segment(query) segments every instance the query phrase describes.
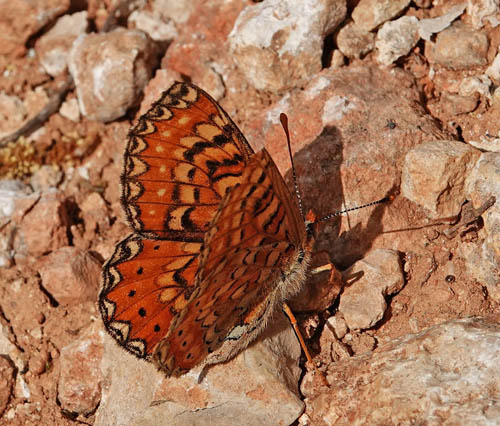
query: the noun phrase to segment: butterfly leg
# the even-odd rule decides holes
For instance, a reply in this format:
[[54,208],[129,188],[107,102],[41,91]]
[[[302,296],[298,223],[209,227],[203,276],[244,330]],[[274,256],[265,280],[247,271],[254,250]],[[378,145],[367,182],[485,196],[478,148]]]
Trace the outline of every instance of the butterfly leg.
[[298,324],[296,318],[293,313],[291,309],[286,302],[283,302],[282,308],[284,312],[288,317],[297,337],[306,357],[308,362],[312,363],[312,357],[306,345],[302,335],[298,327]]

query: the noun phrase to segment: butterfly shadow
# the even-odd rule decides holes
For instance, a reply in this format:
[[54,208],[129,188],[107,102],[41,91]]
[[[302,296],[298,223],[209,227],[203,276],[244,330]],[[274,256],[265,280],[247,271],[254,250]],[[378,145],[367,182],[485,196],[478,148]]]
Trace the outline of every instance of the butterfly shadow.
[[[354,207],[349,201],[349,194],[344,194],[341,173],[341,169],[344,159],[344,142],[340,131],[335,127],[324,127],[323,132],[311,143],[297,153],[294,157],[299,188],[301,194],[305,212],[312,209],[319,218],[346,208]],[[327,251],[333,263],[341,270],[346,269],[358,260],[362,259],[371,248],[376,237],[383,233],[382,218],[388,202],[354,212],[344,214],[344,219],[339,216],[320,223],[318,228],[315,248],[316,252]],[[368,189],[362,192],[368,193],[372,187],[373,198],[359,201],[365,203],[374,201],[394,193],[396,188],[391,188],[386,194],[380,193],[378,184],[368,177],[364,183],[361,175],[359,181]],[[347,230],[341,232],[341,225],[343,220],[347,220]],[[359,214],[363,218],[369,215],[368,219],[364,219],[351,226],[351,222],[356,222],[359,218]],[[287,173],[286,180],[291,183],[291,173]]]

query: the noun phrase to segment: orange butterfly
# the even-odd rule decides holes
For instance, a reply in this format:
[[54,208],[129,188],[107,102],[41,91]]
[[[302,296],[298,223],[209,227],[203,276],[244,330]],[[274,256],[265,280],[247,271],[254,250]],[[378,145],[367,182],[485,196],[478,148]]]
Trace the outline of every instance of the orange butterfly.
[[99,305],[105,326],[118,343],[136,356],[149,360],[168,375],[181,375],[195,366],[222,363],[233,357],[256,338],[285,300],[298,293],[304,283],[314,241],[314,216],[311,212],[304,221],[296,201],[286,186],[276,166],[265,149],[255,153],[226,112],[202,89],[187,83],[175,83],[150,109],[130,132],[121,179],[123,193],[121,201],[134,233],[116,245],[114,253],[104,266]]

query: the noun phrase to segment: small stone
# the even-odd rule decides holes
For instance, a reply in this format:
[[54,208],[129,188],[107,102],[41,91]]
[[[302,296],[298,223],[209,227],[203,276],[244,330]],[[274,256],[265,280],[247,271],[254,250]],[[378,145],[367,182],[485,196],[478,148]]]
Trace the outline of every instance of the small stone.
[[72,305],[81,303],[85,301],[96,300],[101,276],[101,264],[93,257],[86,252],[73,247],[64,247],[55,251],[43,258],[39,270],[43,287],[60,303],[64,305]]
[[26,45],[29,38],[54,21],[56,17],[67,11],[70,5],[70,0],[41,0],[37,1],[25,0],[14,1],[4,0],[0,0],[0,55],[22,56],[26,54]]
[[469,145],[456,141],[437,140],[424,143],[410,150],[406,155],[402,173],[401,194],[405,197],[427,209],[429,216],[434,219],[455,216],[460,212],[460,208],[466,198],[465,185],[467,177],[478,159],[480,152]]
[[239,15],[228,38],[234,60],[250,84],[257,89],[277,92],[303,84],[322,69],[321,56],[325,37],[333,32],[346,16],[346,0],[323,0],[307,3],[300,0],[269,0],[264,2],[247,6]]
[[70,72],[75,82],[76,90],[81,113],[87,118],[104,122],[112,121],[124,115],[127,110],[136,103],[139,95],[151,77],[153,69],[157,62],[157,49],[150,37],[141,31],[135,30],[126,30],[119,28],[109,33],[82,35],[74,43],[69,56],[68,63]]
[[442,109],[445,114],[450,115],[456,115],[465,114],[474,111],[478,104],[479,100],[477,96],[472,95],[466,96],[462,96],[458,94],[447,92],[442,92],[440,101],[439,105]]
[[43,165],[33,174],[30,180],[30,183],[34,191],[42,191],[55,188],[61,181],[63,177],[63,173],[58,167],[46,165]]
[[342,339],[346,334],[348,330],[347,325],[345,321],[341,316],[337,315],[336,315],[329,318],[324,326],[332,329],[337,339]]
[[154,41],[169,42],[175,39],[178,35],[177,29],[173,21],[169,19],[165,21],[159,14],[146,10],[136,10],[131,13],[128,19],[128,23],[130,27],[140,30],[148,34]]
[[373,49],[374,46],[375,34],[371,32],[360,29],[352,22],[349,22],[348,24],[341,28],[336,37],[336,42],[339,49],[344,55],[350,58],[361,58]]
[[487,64],[487,53],[489,45],[488,38],[483,32],[472,29],[460,21],[454,24],[437,35],[435,44],[431,48],[429,54],[429,59],[433,62],[448,68],[459,70],[470,69]]
[[24,198],[24,197],[32,192],[28,186],[22,182],[17,180],[0,180],[0,217],[5,216],[3,217],[9,218],[13,214],[16,207],[15,201],[20,198]]
[[393,21],[387,22],[379,29],[375,43],[377,54],[376,58],[379,63],[385,65],[389,65],[401,57],[407,55],[416,44],[420,38],[418,30],[418,18],[411,16],[406,16]]
[[500,51],[495,57],[493,61],[490,66],[486,69],[485,74],[492,79],[498,81],[496,82],[500,82]]
[[5,410],[8,404],[11,397],[15,381],[16,368],[12,361],[8,357],[0,356],[0,418]]
[[358,28],[367,31],[371,31],[385,22],[388,21],[397,16],[409,5],[410,0],[361,0],[354,9],[352,13],[352,17]]
[[368,253],[366,257],[359,261],[343,272],[344,280],[347,284],[340,299],[339,310],[342,314],[349,329],[354,330],[366,329],[375,325],[383,316],[387,306],[385,296],[393,294],[401,289],[404,284],[403,270],[398,253],[392,250],[384,249],[377,249]]
[[488,22],[493,27],[497,27],[500,23],[498,16],[500,6],[498,0],[469,0],[467,3],[467,13],[471,18],[472,24],[475,29],[479,29],[483,27],[485,23],[484,21]]
[[77,99],[73,97],[64,101],[59,109],[59,113],[64,117],[76,123],[80,121],[80,112]]
[[[69,218],[65,203],[65,196],[61,193],[55,190],[49,191],[42,193],[40,198],[32,208],[32,209],[25,214],[19,227],[19,235],[21,238],[15,251],[24,251],[23,247],[25,244],[26,251],[33,256],[37,257],[56,249],[65,246],[69,243],[67,230],[69,225]],[[23,201],[21,198],[15,205]]]
[[337,69],[345,65],[345,57],[339,49],[335,49],[332,54],[331,64],[331,68],[333,69]]
[[103,335],[104,333],[100,327],[95,324],[87,329],[84,334],[72,343],[61,350],[60,365],[60,374],[58,386],[58,399],[63,409],[80,414],[87,415],[95,411],[101,399],[102,374],[100,366],[103,355]]
[[40,62],[48,74],[55,77],[66,71],[68,54],[74,41],[80,34],[84,34],[88,29],[87,14],[86,10],[69,15],[62,16],[50,30],[39,38],[35,45],[35,50],[40,59]]

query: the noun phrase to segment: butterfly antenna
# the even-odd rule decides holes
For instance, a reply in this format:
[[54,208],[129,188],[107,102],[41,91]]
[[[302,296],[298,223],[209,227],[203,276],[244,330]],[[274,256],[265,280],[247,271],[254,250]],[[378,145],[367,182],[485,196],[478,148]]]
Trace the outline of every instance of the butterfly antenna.
[[339,211],[332,213],[329,214],[316,221],[320,222],[328,220],[332,218],[351,211],[360,209],[364,208],[378,204],[380,204],[391,201],[395,198],[395,196],[391,194],[379,200],[375,201],[369,203]]
[[291,165],[293,179],[295,190],[296,195],[298,200],[299,207],[302,217],[304,217],[303,205],[302,204],[302,198],[298,186],[295,168],[292,153],[288,125],[288,119],[286,114],[280,112],[280,121],[283,128],[286,136],[289,154]]

